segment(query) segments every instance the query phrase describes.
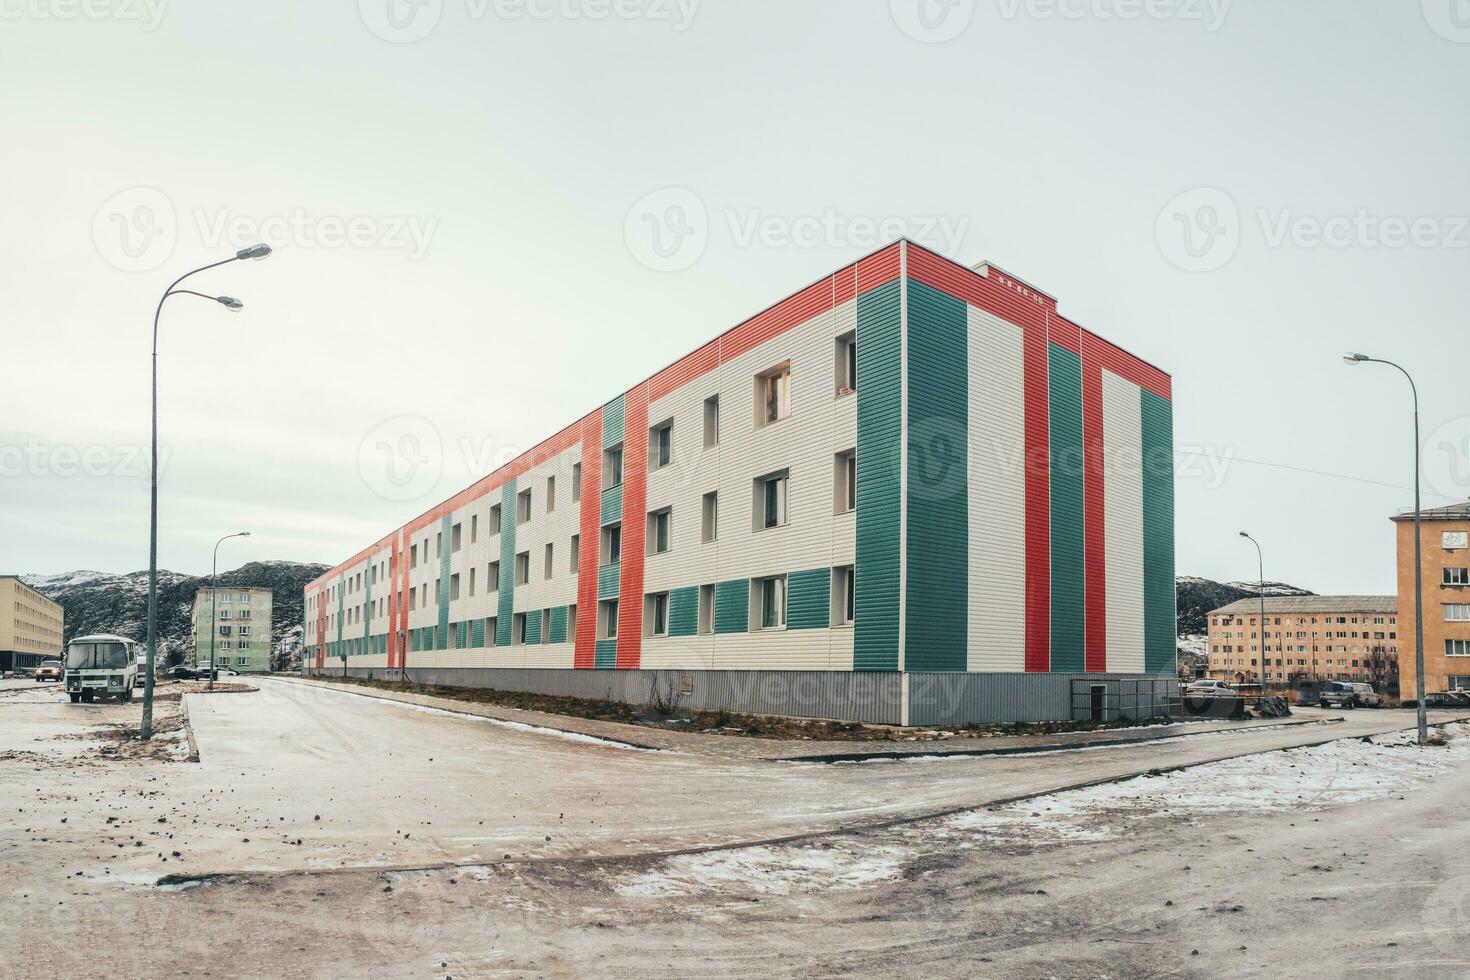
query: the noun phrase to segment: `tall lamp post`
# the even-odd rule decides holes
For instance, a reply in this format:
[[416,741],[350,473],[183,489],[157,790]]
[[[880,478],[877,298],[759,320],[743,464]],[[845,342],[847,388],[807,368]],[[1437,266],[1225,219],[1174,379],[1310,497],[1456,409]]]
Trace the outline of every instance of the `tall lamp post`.
[[163,304],[171,295],[186,294],[214,301],[233,311],[238,311],[244,307],[239,300],[229,296],[212,296],[187,289],[178,288],[180,283],[197,273],[236,261],[247,259],[263,259],[273,251],[268,244],[257,244],[238,251],[231,257],[194,269],[175,280],[162,296],[156,309],[153,325],[152,358],[152,400],[150,478],[150,523],[146,674],[140,736],[144,741],[151,738],[157,627],[158,424],[158,327]]
[[1266,695],[1266,668],[1268,661],[1267,653],[1269,652],[1267,642],[1263,558],[1262,551],[1258,541],[1247,532],[1239,531],[1240,537],[1247,539],[1254,545],[1258,553],[1258,592],[1260,615],[1261,659],[1261,694],[1263,699]]
[[1409,382],[1413,399],[1414,418],[1413,433],[1414,490],[1415,640],[1418,742],[1422,745],[1428,741],[1423,634],[1422,546],[1421,531],[1421,499],[1420,490],[1421,472],[1420,417],[1417,387],[1410,373],[1399,364],[1360,353],[1347,353],[1343,359],[1350,366],[1365,363],[1383,364],[1397,369]]
[[215,649],[215,637],[218,632],[217,613],[217,558],[219,545],[225,540],[235,537],[251,536],[249,531],[241,531],[224,536],[217,541],[214,547],[211,577],[211,603],[210,620],[211,624],[210,641],[210,661],[209,690],[213,690],[214,682],[217,675],[217,661]]

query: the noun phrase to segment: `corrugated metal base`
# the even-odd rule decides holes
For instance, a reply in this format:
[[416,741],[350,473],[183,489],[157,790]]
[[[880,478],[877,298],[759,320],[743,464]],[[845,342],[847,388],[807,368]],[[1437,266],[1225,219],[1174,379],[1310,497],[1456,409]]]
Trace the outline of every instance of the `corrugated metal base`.
[[[638,705],[671,704],[690,709],[831,719],[879,724],[899,724],[902,716],[902,674],[888,672],[611,670],[508,668],[409,668],[409,679],[418,684],[478,688],[615,701]],[[949,726],[1086,719],[1089,705],[1085,693],[1094,685],[1104,685],[1108,719],[1116,718],[1119,709],[1133,718],[1161,714],[1169,696],[1178,697],[1177,680],[1131,675],[1015,673],[909,673],[909,724]],[[381,668],[349,668],[348,675],[399,681],[399,671]],[[341,676],[341,669],[308,670],[308,675]],[[1139,681],[1150,682],[1145,689],[1158,691],[1157,696],[1139,695]]]

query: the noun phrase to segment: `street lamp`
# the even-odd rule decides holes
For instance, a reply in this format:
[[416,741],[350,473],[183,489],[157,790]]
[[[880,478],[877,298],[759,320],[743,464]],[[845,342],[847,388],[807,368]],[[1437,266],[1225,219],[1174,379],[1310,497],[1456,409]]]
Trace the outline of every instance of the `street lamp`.
[[1258,541],[1247,532],[1240,531],[1239,536],[1248,540],[1255,546],[1258,553],[1258,591],[1260,614],[1261,666],[1261,696],[1263,700],[1266,695],[1266,672],[1268,647],[1267,643],[1263,559],[1262,551]]
[[158,327],[163,304],[173,294],[187,294],[214,301],[233,311],[244,308],[239,300],[229,296],[213,296],[177,287],[182,281],[200,272],[243,259],[262,259],[271,254],[271,246],[261,243],[239,250],[231,257],[194,269],[175,280],[162,296],[155,312],[152,345],[152,400],[150,478],[150,524],[146,671],[140,738],[145,741],[151,739],[157,628],[157,573],[158,433]]
[[1351,367],[1363,363],[1383,364],[1397,369],[1409,382],[1413,399],[1414,415],[1413,439],[1414,483],[1415,640],[1418,742],[1423,746],[1428,741],[1423,635],[1422,551],[1420,481],[1421,476],[1420,443],[1420,419],[1417,389],[1411,374],[1399,364],[1360,353],[1347,353],[1342,360]]
[[235,537],[251,536],[249,531],[242,531],[226,535],[219,539],[214,546],[211,577],[210,650],[210,663],[209,690],[213,690],[214,682],[217,675],[217,662],[215,650],[215,637],[218,631],[217,618],[217,558],[219,545],[225,540]]

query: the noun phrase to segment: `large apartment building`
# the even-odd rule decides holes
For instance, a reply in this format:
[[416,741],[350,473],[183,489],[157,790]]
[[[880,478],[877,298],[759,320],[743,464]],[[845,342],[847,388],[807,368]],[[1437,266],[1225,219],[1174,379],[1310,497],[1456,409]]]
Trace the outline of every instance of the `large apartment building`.
[[[1426,691],[1431,694],[1452,690],[1470,691],[1470,502],[1422,511],[1423,617]],[[1392,517],[1396,525],[1397,575],[1397,611],[1404,628],[1399,650],[1403,697],[1410,700],[1418,697],[1415,658],[1414,520],[1412,512]]]
[[64,612],[62,606],[28,586],[15,575],[0,576],[0,672],[30,669],[46,659],[60,659],[64,645]]
[[1394,596],[1266,596],[1265,623],[1261,623],[1261,599],[1245,598],[1210,612],[1208,619],[1208,672],[1211,677],[1234,683],[1260,683],[1262,657],[1266,659],[1266,679],[1270,685],[1312,683],[1328,680],[1373,683],[1379,691],[1391,691],[1398,674],[1399,627],[1398,604]]
[[197,590],[192,615],[192,647],[196,663],[208,661],[211,655],[211,633],[213,633],[213,650],[217,665],[242,672],[268,672],[270,668],[273,593],[270,589],[221,586],[216,593],[206,586]]
[[966,268],[910,242],[899,242],[823,278],[689,353],[458,494],[373,543],[305,588],[307,670],[645,702],[654,688],[673,693],[685,706],[907,724],[1070,718],[1091,703],[1144,714],[1176,686],[1171,381],[1166,374],[1060,315],[1054,298],[989,264]]

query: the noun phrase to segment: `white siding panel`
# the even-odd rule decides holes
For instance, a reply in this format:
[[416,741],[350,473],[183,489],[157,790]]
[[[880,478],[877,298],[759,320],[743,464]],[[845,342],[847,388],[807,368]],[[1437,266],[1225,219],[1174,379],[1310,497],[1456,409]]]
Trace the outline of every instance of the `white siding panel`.
[[1138,386],[1104,369],[1102,373],[1107,603],[1107,666],[1110,671],[1144,671],[1143,511],[1141,395]]
[[970,456],[968,470],[969,555],[968,664],[969,671],[1024,671],[1025,598],[1024,374],[1021,328],[969,305],[968,414]]

